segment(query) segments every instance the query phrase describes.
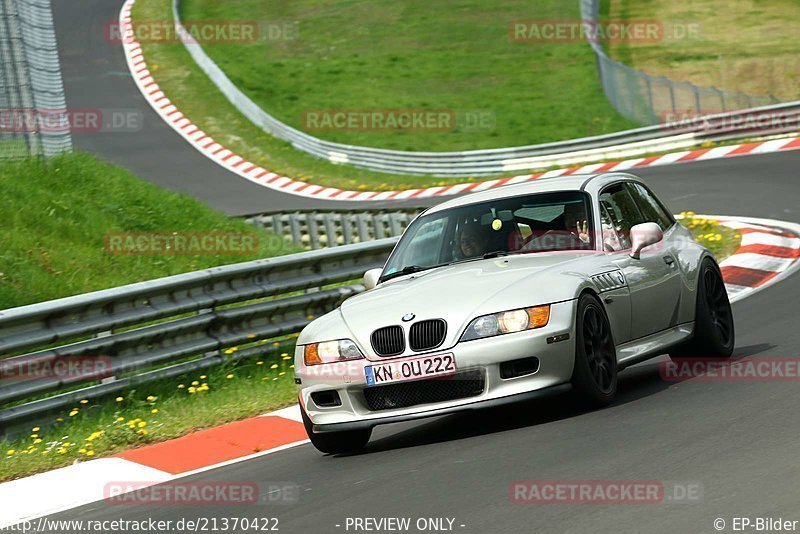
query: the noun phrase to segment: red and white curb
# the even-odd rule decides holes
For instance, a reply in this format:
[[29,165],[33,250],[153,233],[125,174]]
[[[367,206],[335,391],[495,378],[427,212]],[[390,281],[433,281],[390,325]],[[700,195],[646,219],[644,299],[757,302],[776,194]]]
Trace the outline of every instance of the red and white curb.
[[[0,485],[0,528],[105,499],[106,485],[114,483],[137,483],[137,488],[154,485],[266,455],[308,443],[299,409],[297,405],[257,417],[190,434],[180,438],[123,452],[113,457],[92,460],[6,483]],[[698,215],[698,218],[714,219],[741,232],[742,242],[737,252],[719,264],[732,302],[738,301],[778,282],[800,267],[800,224],[765,219],[707,216]]]
[[732,255],[719,263],[731,302],[735,302],[776,283],[800,268],[800,224],[757,218],[697,216],[719,220],[721,224],[739,231],[742,237],[739,249]]
[[298,405],[252,418],[193,433],[180,438],[123,452],[115,456],[77,463],[63,468],[0,484],[0,528],[6,527],[105,499],[109,484],[134,485],[138,489],[178,479],[216,468],[270,454],[308,442]]
[[144,97],[165,122],[201,153],[226,169],[250,181],[281,192],[322,199],[350,201],[382,201],[445,196],[482,190],[556,176],[627,170],[645,167],[782,151],[800,148],[800,136],[792,136],[760,142],[677,152],[650,157],[636,158],[613,162],[586,164],[538,173],[485,181],[398,191],[378,192],[345,190],[302,182],[270,171],[236,154],[216,141],[185,117],[163,92],[150,74],[140,43],[136,41],[131,25],[131,10],[136,0],[126,0],[120,13],[120,26],[124,51],[128,65],[134,80]]

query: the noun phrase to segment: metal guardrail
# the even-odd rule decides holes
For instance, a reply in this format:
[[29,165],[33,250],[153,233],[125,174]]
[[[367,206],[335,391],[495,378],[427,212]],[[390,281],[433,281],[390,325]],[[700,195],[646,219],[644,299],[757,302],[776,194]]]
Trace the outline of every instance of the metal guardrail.
[[[696,115],[707,115],[710,111],[723,112],[776,104],[781,102],[772,95],[754,96],[739,92],[724,91],[714,87],[701,87],[685,81],[677,82],[662,76],[653,76],[614,60],[609,57],[600,42],[590,39],[589,44],[595,53],[600,79],[607,98],[619,113],[625,117],[641,124],[655,124],[663,122],[669,114],[684,114],[692,112]],[[600,0],[580,0],[581,19],[593,27],[598,27]]]
[[309,249],[316,249],[328,247],[334,247],[389,237],[399,237],[414,218],[422,212],[424,208],[408,208],[389,211],[375,210],[366,211],[344,210],[319,211],[315,210],[300,210],[292,212],[269,213],[250,216],[246,218],[247,222],[283,237],[288,241]]
[[68,118],[50,2],[46,0],[0,0],[0,112],[4,126],[0,131],[0,158],[12,158],[28,156],[52,156],[72,149],[70,130],[68,124],[56,126],[45,124],[45,117],[55,117],[62,121]]
[[[269,134],[291,143],[297,149],[329,161],[387,173],[472,177],[543,168],[624,157],[632,157],[665,150],[679,150],[696,146],[707,141],[715,141],[799,130],[800,102],[793,102],[743,111],[716,115],[676,128],[672,125],[656,125],[603,135],[550,143],[505,148],[449,152],[419,152],[401,151],[343,144],[320,139],[287,125],[263,110],[235,85],[197,42],[184,42],[185,47],[193,59],[232,104],[252,122]],[[792,127],[774,129],[768,132],[747,122],[737,119],[754,113],[767,113],[795,118]],[[179,35],[185,33],[179,14],[179,0],[173,0],[172,7],[175,26]],[[604,83],[611,83],[612,78],[608,77]]]
[[[30,422],[73,405],[82,399],[93,399],[118,392],[137,384],[170,377],[220,364],[226,361],[258,356],[270,350],[259,342],[300,331],[313,317],[334,309],[345,298],[363,290],[359,284],[325,288],[330,285],[359,279],[366,270],[382,266],[397,240],[391,238],[214,268],[2,311],[0,317],[0,403],[17,403],[0,411],[0,436],[17,423]],[[57,364],[74,359],[102,359],[109,364],[97,373],[31,375],[30,369],[56,368]],[[241,348],[228,356],[224,350],[235,346]],[[56,395],[27,401],[51,393]]]

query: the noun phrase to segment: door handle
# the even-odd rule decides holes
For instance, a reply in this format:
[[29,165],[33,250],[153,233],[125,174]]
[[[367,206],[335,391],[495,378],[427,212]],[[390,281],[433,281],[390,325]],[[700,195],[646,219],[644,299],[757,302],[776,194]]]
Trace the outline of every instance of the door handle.
[[671,267],[674,265],[675,261],[671,256],[664,256],[663,259],[665,263]]

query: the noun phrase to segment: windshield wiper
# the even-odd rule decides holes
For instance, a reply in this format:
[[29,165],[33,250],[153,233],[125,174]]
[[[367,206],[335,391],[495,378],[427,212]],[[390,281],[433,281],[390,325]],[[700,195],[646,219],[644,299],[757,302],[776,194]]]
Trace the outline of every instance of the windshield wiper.
[[383,282],[390,280],[397,277],[412,274],[423,271],[433,268],[434,267],[423,267],[416,265],[410,265],[412,266],[407,266],[400,270],[391,273],[381,277],[380,281]]
[[488,252],[482,255],[482,259],[487,259],[494,258],[502,256],[507,256],[511,254],[511,252],[507,251],[499,250],[494,251]]

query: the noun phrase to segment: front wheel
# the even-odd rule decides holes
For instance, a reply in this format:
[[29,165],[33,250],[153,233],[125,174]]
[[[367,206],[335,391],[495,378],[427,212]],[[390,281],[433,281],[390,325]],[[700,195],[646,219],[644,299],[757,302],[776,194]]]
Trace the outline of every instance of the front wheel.
[[368,442],[371,436],[372,429],[357,430],[336,432],[316,433],[313,432],[313,424],[303,408],[300,409],[304,425],[307,434],[312,444],[318,451],[328,454],[335,454],[356,452],[364,447]]
[[733,316],[729,300],[719,268],[711,258],[705,258],[702,263],[698,275],[695,318],[695,327],[693,337],[687,342],[669,352],[672,359],[698,358],[729,358],[733,353],[735,337]]
[[571,383],[576,394],[585,402],[593,406],[602,406],[610,404],[616,395],[617,387],[617,363],[615,347],[609,322],[600,301],[591,294],[583,294],[578,301],[576,319],[576,341],[575,362]]

